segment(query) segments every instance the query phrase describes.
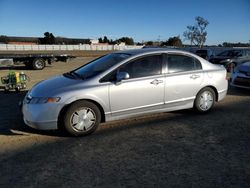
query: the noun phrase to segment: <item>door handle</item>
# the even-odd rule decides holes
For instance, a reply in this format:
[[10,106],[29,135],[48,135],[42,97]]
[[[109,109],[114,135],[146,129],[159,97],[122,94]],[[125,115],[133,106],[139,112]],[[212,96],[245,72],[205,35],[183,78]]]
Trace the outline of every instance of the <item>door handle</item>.
[[200,75],[198,75],[194,74],[189,77],[192,79],[196,79],[200,77]]
[[164,82],[162,81],[164,80],[160,80],[156,79],[151,82],[150,83],[150,84],[157,85]]

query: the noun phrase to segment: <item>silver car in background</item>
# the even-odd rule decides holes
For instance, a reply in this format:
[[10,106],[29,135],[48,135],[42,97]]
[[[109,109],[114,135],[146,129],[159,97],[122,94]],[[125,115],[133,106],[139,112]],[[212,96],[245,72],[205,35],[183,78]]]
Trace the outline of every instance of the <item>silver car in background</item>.
[[239,65],[234,68],[231,74],[231,82],[230,84],[235,87],[250,89],[250,61],[243,63]]
[[142,115],[150,113],[165,112],[183,109],[193,108],[202,113],[209,111],[213,106],[215,102],[223,99],[227,95],[228,83],[226,77],[226,70],[222,66],[214,65],[200,57],[188,52],[172,49],[157,49],[155,48],[114,52],[99,58],[77,69],[59,76],[54,77],[39,83],[32,88],[27,94],[23,102],[22,110],[25,123],[31,127],[45,130],[62,128],[72,135],[77,136],[89,134],[95,131],[99,123]]

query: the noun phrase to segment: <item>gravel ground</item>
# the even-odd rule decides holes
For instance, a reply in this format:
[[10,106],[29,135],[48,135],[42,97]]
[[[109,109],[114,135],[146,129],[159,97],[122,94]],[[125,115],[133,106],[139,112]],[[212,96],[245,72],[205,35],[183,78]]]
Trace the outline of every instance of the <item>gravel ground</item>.
[[[95,133],[89,136],[78,138],[67,137],[56,131],[36,131],[24,125],[18,106],[18,101],[22,100],[26,91],[18,93],[13,92],[6,94],[0,91],[0,187],[135,187],[245,187],[250,187],[250,91],[230,88],[226,98],[221,102],[216,104],[214,109],[209,113],[201,116],[190,110],[186,110],[169,113],[164,113],[120,121],[102,124]],[[23,71],[33,79],[28,84],[28,89],[39,81],[54,75],[69,71],[91,60],[91,56],[87,58],[81,57],[66,63],[57,62],[41,71],[26,70],[22,65],[13,68],[19,71]],[[0,77],[8,73],[8,67],[0,67]]]

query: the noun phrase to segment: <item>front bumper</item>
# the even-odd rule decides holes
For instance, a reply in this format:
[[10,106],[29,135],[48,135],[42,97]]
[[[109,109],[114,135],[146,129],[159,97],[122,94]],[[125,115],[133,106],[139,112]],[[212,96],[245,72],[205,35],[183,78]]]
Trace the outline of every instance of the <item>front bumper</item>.
[[250,89],[250,86],[238,85],[231,82],[230,85],[234,87],[242,88],[246,89]]
[[238,73],[234,73],[236,74],[232,74],[231,79],[231,81],[230,85],[236,87],[248,89],[250,89],[250,76],[244,75],[246,74]]
[[58,117],[61,109],[62,109],[62,104],[54,103],[48,104],[50,103],[42,104],[28,104],[23,103],[22,108],[23,117],[25,124],[33,128],[43,130],[53,130],[58,129],[58,124],[57,126],[58,121]]

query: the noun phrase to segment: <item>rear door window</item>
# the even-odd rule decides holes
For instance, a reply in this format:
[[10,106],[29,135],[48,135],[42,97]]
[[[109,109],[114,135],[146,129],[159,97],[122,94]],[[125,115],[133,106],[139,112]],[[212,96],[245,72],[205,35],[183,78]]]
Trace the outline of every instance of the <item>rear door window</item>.
[[167,57],[168,71],[169,73],[173,73],[182,72],[198,70],[202,69],[201,63],[195,58],[188,56],[176,54],[169,54]]

